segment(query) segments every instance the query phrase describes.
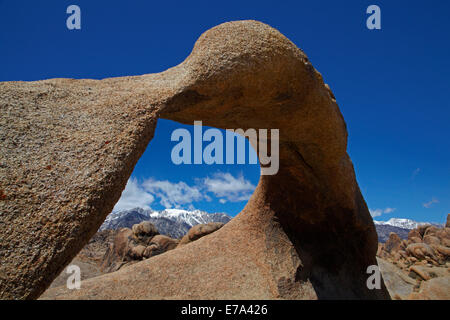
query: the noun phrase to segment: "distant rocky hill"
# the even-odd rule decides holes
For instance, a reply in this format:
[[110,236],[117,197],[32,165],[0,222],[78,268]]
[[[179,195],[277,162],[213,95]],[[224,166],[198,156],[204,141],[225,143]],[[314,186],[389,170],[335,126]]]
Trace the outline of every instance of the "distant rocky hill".
[[402,239],[407,239],[409,231],[423,225],[430,225],[438,227],[442,227],[444,225],[440,224],[427,222],[417,222],[413,220],[409,219],[392,218],[387,221],[378,221],[374,220],[375,225],[378,236],[378,241],[382,243],[387,241],[391,232],[395,233]]
[[134,208],[134,209],[118,211],[110,214],[100,228],[100,230],[112,229],[129,228],[143,221],[150,221],[158,230],[161,234],[166,235],[172,238],[182,238],[189,230],[192,227],[199,224],[206,224],[212,222],[217,222],[226,223],[231,220],[231,217],[224,213],[209,213],[198,210],[191,211],[178,209],[166,209],[161,211],[157,211],[140,208]]
[[391,232],[395,233],[402,239],[407,239],[408,234],[410,230],[410,229],[403,228],[387,225],[379,224],[375,225],[378,236],[378,241],[381,243],[385,243],[388,239]]

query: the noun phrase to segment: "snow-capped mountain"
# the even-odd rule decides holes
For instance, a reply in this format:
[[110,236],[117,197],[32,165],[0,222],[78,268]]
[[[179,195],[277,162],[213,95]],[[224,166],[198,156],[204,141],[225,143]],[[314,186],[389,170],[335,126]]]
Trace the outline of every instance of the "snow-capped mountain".
[[413,220],[409,219],[399,218],[391,218],[390,220],[386,221],[378,221],[374,220],[375,225],[389,225],[395,227],[396,227],[407,229],[411,229],[409,230],[416,228],[421,225],[433,225],[442,227],[442,225],[434,223],[426,222],[417,222]]
[[106,219],[100,228],[100,230],[111,229],[117,229],[126,227],[130,229],[133,225],[147,220],[154,224],[161,234],[167,235],[173,238],[179,238],[186,234],[189,229],[194,225],[212,222],[220,222],[227,223],[232,218],[224,213],[209,213],[198,210],[191,211],[178,209],[166,209],[161,211],[157,211],[140,208],[135,208],[128,210],[124,210],[111,213]]
[[380,221],[374,220],[375,226],[377,231],[378,237],[379,242],[386,242],[389,237],[389,234],[392,232],[396,233],[401,239],[407,239],[410,230],[416,228],[421,225],[432,225],[442,227],[442,225],[440,224],[425,222],[417,222],[413,220],[409,219],[397,218],[392,218],[387,221]]
[[191,227],[198,224],[202,224],[212,222],[220,222],[227,223],[232,218],[223,213],[208,213],[203,211],[197,210],[190,211],[178,209],[166,209],[161,211],[154,211],[149,214],[150,218],[165,218],[182,223],[186,223]]

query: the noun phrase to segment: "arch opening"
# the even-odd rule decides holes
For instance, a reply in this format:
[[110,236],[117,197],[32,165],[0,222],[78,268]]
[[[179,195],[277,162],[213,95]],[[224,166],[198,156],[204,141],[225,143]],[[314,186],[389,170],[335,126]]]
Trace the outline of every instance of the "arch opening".
[[[97,232],[67,266],[78,266],[83,280],[116,271],[139,261],[145,260],[175,248],[192,227],[204,224],[209,224],[216,228],[215,224],[227,223],[242,211],[255,189],[260,177],[260,168],[257,154],[247,137],[231,131],[203,126],[199,122],[195,125],[186,125],[170,120],[158,119],[154,136],[137,162],[120,198]],[[141,245],[148,247],[157,244],[159,238],[152,242],[147,239],[141,241],[128,233],[131,243],[123,244],[123,228],[131,229],[144,221],[152,222],[159,234],[177,241],[176,245],[166,245],[147,254],[132,252],[134,247]],[[52,283],[49,288],[65,285],[71,274],[64,269]],[[200,141],[202,145],[199,149],[202,154],[202,163],[195,163],[194,158],[195,143]],[[192,156],[185,163],[181,163],[174,153],[187,153]],[[211,231],[208,229],[202,233],[195,237],[200,237]],[[180,130],[184,139],[178,139]],[[187,150],[179,150],[180,144]],[[116,241],[121,241],[119,246],[115,245]],[[213,143],[215,148],[210,150]],[[211,154],[214,161],[211,163]]]
[[[156,210],[171,209],[182,209],[189,210],[198,209],[208,212],[225,212],[231,216],[237,215],[243,208],[253,192],[259,180],[260,172],[259,162],[255,151],[249,142],[233,133],[220,129],[199,125],[185,125],[177,122],[159,118],[155,131],[155,135],[138,161],[128,182],[134,181],[134,186],[139,188],[136,192],[149,196],[148,201],[141,204],[146,208],[152,208]],[[122,195],[113,211],[128,209],[133,209],[133,204]],[[133,198],[133,194],[128,194],[127,197]],[[232,151],[228,151],[231,145]]]

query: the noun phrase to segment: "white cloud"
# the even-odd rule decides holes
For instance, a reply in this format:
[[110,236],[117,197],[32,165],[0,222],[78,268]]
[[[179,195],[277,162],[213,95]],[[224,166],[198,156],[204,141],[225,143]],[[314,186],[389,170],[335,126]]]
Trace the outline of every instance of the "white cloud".
[[196,184],[191,186],[183,181],[173,182],[166,180],[156,180],[152,178],[146,180],[140,185],[135,178],[130,178],[123,193],[121,198],[114,208],[114,211],[120,210],[131,209],[137,207],[150,208],[150,204],[159,201],[160,204],[166,208],[176,208],[189,209],[194,208],[193,202],[202,201],[212,201],[212,194],[216,197],[218,202],[222,204],[229,202],[234,202],[247,201],[253,192],[255,187],[251,182],[245,179],[242,175],[235,177],[229,173],[217,172],[212,178],[208,177],[202,179],[198,179]]
[[376,217],[380,216],[384,214],[388,214],[393,212],[397,209],[388,207],[384,209],[369,209],[370,213],[372,217]]
[[241,175],[236,178],[229,173],[219,172],[215,174],[214,173],[213,178],[208,177],[203,180],[203,185],[205,189],[209,192],[213,193],[216,197],[221,198],[220,202],[228,201],[233,202],[246,201],[249,199],[255,188],[255,187],[251,182],[247,180]]
[[177,183],[173,183],[167,180],[162,181],[151,179],[147,179],[143,184],[145,190],[152,194],[156,197],[160,199],[160,204],[167,208],[180,208],[181,205],[190,204],[193,202],[203,200],[209,200],[209,197],[202,194],[199,187],[195,186],[188,186],[185,182],[181,181]]
[[416,168],[413,172],[411,178],[412,180],[420,173],[421,169],[422,168]]
[[439,203],[439,200],[434,197],[428,202],[424,203],[423,202],[423,207],[428,208],[430,208],[433,204],[438,203]]
[[145,191],[135,178],[130,178],[128,181],[124,190],[122,193],[121,197],[114,207],[113,211],[125,210],[134,208],[139,207],[147,209],[150,209],[150,204],[154,201],[154,197],[149,193]]

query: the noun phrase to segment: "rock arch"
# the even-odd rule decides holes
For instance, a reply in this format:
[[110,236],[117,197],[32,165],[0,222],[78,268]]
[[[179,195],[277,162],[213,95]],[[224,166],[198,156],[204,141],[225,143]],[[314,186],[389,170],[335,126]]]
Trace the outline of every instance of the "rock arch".
[[376,263],[377,238],[373,223],[356,181],[352,163],[346,152],[347,135],[346,126],[332,93],[302,51],[275,29],[257,21],[237,21],[220,25],[204,33],[196,43],[192,52],[184,62],[162,73],[100,80],[55,79],[33,82],[0,82],[0,106],[2,111],[0,139],[1,152],[0,157],[0,234],[0,297],[13,299],[37,298],[93,235],[116,203],[137,161],[152,137],[158,116],[188,124],[201,119],[205,125],[223,128],[280,128],[280,170],[275,176],[262,176],[253,195],[242,212],[228,224],[215,233],[184,247],[139,263],[120,271],[84,281],[82,289],[71,292],[56,287],[53,295],[64,298],[286,298],[290,299],[345,298],[381,299],[389,297],[384,285],[379,291],[366,288],[366,267]]

